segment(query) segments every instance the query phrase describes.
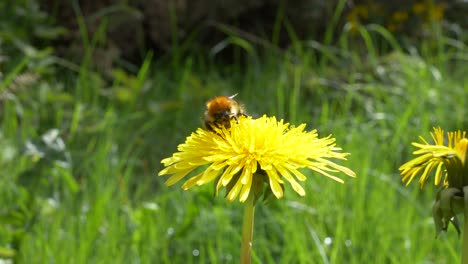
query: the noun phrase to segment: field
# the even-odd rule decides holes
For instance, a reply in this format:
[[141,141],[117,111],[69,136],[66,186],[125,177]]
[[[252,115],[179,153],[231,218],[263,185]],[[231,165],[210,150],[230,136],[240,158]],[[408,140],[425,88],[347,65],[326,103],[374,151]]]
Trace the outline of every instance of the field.
[[170,187],[163,185],[166,178],[156,176],[162,168],[161,160],[172,155],[191,133],[201,126],[206,101],[217,95],[236,95],[253,117],[274,116],[296,126],[306,122],[308,130],[317,129],[321,138],[332,134],[345,152],[351,153],[347,160],[338,163],[355,171],[357,178],[339,175],[346,183],[341,184],[315,173],[304,171],[308,178],[302,185],[308,194],[301,198],[287,184],[285,198],[256,206],[252,262],[258,263],[460,263],[461,239],[454,228],[436,238],[432,215],[432,204],[437,188],[430,182],[422,192],[416,180],[405,188],[398,167],[411,158],[414,147],[410,145],[421,135],[427,140],[434,126],[449,130],[467,130],[468,76],[466,43],[441,33],[416,44],[402,44],[386,28],[372,25],[340,34],[335,44],[293,39],[291,47],[286,49],[259,47],[233,34],[228,45],[234,57],[233,63],[225,63],[215,55],[209,58],[183,51],[161,58],[149,51],[143,63],[130,71],[114,68],[104,73],[95,70],[92,54],[96,44],[95,39],[84,41],[86,52],[79,65],[55,56],[50,48],[37,49],[5,33],[1,54],[5,59],[0,74],[0,264],[13,259],[15,263],[239,263],[243,205],[240,201],[228,202],[221,195],[213,197],[213,186],[204,186],[185,191],[180,188],[180,183]]

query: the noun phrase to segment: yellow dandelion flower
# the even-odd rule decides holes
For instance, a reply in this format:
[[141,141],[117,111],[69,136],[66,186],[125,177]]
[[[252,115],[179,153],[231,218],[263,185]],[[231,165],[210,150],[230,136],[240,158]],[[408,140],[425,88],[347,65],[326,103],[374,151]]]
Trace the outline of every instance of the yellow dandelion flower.
[[263,117],[256,119],[249,117],[240,117],[238,121],[233,120],[230,128],[218,128],[215,133],[207,130],[199,129],[185,140],[186,142],[178,146],[178,151],[168,158],[161,160],[165,167],[158,175],[173,175],[165,182],[169,187],[199,168],[205,168],[202,172],[188,179],[181,187],[186,190],[194,186],[207,184],[216,179],[216,193],[222,186],[227,188],[227,201],[233,201],[238,197],[241,202],[245,202],[259,178],[263,178],[277,199],[283,197],[284,182],[287,181],[299,195],[304,196],[306,192],[297,181],[305,181],[306,177],[299,169],[307,168],[338,181],[343,182],[340,178],[332,175],[333,172],[342,172],[354,178],[354,172],[329,160],[330,158],[343,159],[349,154],[338,152],[342,149],[336,147],[334,138],[330,136],[323,138],[319,138],[316,130],[305,132],[305,123],[295,128],[282,120],[278,122],[275,117]]
[[422,2],[418,2],[413,5],[413,10],[414,14],[419,15],[417,14],[422,14],[426,9],[426,7],[424,3]]
[[443,4],[438,4],[440,5],[436,5],[430,10],[429,15],[429,19],[432,21],[441,21],[444,17],[445,5]]
[[356,16],[367,19],[369,16],[369,8],[367,6],[363,5],[356,5],[356,6],[353,11],[358,15]]
[[447,141],[444,142],[444,131],[440,128],[434,128],[434,132],[431,135],[435,144],[429,144],[424,138],[420,137],[423,143],[412,143],[415,147],[420,148],[412,153],[419,156],[405,163],[399,168],[402,176],[402,181],[408,184],[416,177],[421,174],[419,181],[422,189],[425,183],[428,179],[431,172],[435,169],[435,177],[434,184],[439,185],[443,178],[445,187],[453,187],[460,188],[468,184],[468,168],[466,165],[468,140],[466,137],[466,132],[459,131],[447,133]]
[[387,27],[387,28],[390,32],[394,32],[398,31],[401,27],[401,25],[399,24],[392,23],[388,23],[386,27]]
[[397,22],[402,22],[408,19],[408,13],[405,11],[397,11],[393,13],[391,17],[392,19],[393,20]]
[[348,23],[350,31],[354,34],[358,32],[358,29],[362,22],[369,18],[369,9],[367,6],[363,5],[356,5],[346,16]]

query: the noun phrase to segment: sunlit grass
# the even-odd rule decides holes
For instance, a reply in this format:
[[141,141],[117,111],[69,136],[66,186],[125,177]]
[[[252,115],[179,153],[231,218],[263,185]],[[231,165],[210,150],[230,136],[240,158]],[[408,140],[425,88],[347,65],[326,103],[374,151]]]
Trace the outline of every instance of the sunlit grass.
[[[332,134],[338,145],[350,153],[346,166],[354,170],[358,178],[348,178],[343,186],[306,171],[309,180],[303,184],[308,196],[300,197],[287,186],[284,199],[270,204],[257,206],[253,250],[253,263],[370,263],[458,263],[461,240],[452,232],[436,239],[431,213],[431,200],[436,190],[429,186],[424,193],[415,188],[404,189],[397,168],[411,155],[410,142],[433,126],[445,127],[450,130],[466,129],[467,79],[465,61],[441,53],[436,56],[409,53],[381,28],[362,28],[359,36],[364,42],[356,48],[344,32],[338,47],[311,42],[295,42],[292,49],[259,52],[247,41],[231,39],[238,52],[247,56],[246,63],[223,67],[213,61],[177,54],[171,63],[153,63],[149,53],[140,71],[130,74],[114,71],[115,80],[109,86],[104,78],[90,67],[90,58],[86,56],[76,72],[59,67],[60,78],[51,73],[19,90],[13,90],[14,79],[26,71],[21,63],[11,67],[7,77],[1,80],[0,91],[11,96],[1,96],[0,155],[0,215],[9,217],[0,231],[0,247],[15,249],[19,263],[238,263],[243,206],[213,197],[212,186],[197,187],[193,192],[184,192],[176,188],[166,188],[156,173],[163,168],[159,161],[174,152],[178,144],[201,124],[205,101],[216,95],[236,94],[255,118],[265,114],[277,116],[296,126],[305,121],[310,129],[317,128],[320,137]],[[23,153],[28,140],[41,147],[41,135],[56,127],[65,144],[65,152],[52,152],[44,145],[44,153],[55,154],[39,160]],[[379,55],[372,30],[382,35],[379,39],[399,51]],[[466,50],[461,48],[450,54],[466,54]],[[69,155],[69,163],[56,162]],[[364,57],[361,50],[369,51]]]

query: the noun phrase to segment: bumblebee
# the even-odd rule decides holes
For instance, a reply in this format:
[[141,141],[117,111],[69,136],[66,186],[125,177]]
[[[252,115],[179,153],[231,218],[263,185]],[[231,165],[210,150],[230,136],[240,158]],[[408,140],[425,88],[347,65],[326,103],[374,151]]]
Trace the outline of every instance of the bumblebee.
[[204,126],[206,130],[214,131],[213,127],[223,127],[230,128],[230,120],[238,120],[239,116],[247,116],[244,109],[243,105],[234,99],[237,94],[230,96],[219,96],[214,98],[207,102],[206,106],[206,110],[204,116]]

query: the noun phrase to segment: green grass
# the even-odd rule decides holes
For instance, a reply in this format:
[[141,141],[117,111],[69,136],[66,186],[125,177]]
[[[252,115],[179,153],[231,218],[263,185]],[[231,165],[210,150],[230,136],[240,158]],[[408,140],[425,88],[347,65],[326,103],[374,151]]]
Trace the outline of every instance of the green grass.
[[[306,122],[309,129],[317,128],[321,136],[334,135],[339,146],[352,155],[342,164],[356,171],[357,179],[346,177],[343,185],[312,172],[304,184],[307,195],[301,198],[287,186],[285,198],[268,205],[259,204],[256,209],[253,254],[253,263],[456,263],[460,261],[461,242],[454,229],[436,239],[431,210],[436,188],[430,185],[422,192],[416,182],[407,188],[402,185],[398,170],[401,164],[411,158],[411,142],[421,135],[427,138],[433,126],[440,126],[446,130],[467,129],[466,111],[468,88],[465,45],[454,48],[438,38],[437,49],[418,54],[398,45],[393,36],[379,26],[359,30],[359,39],[343,33],[337,46],[324,45],[317,42],[294,42],[293,48],[284,51],[257,48],[239,36],[231,35],[228,43],[239,56],[245,55],[245,64],[223,65],[194,55],[176,54],[173,60],[156,62],[150,52],[138,72],[127,73],[121,69],[114,69],[112,84],[93,68],[91,53],[98,36],[89,41],[82,64],[68,67],[45,50],[12,61],[0,81],[0,145],[0,257],[12,257],[19,263],[236,263],[239,257],[243,206],[239,202],[228,203],[221,197],[212,197],[213,186],[198,187],[188,192],[176,187],[163,186],[164,179],[156,176],[161,167],[160,160],[171,155],[190,133],[200,126],[205,102],[213,96],[239,93],[238,97],[253,116],[274,115],[296,125]],[[41,137],[56,128],[60,133],[49,143]],[[384,54],[379,53],[389,47],[397,51]]]

